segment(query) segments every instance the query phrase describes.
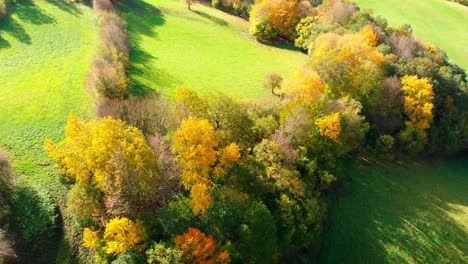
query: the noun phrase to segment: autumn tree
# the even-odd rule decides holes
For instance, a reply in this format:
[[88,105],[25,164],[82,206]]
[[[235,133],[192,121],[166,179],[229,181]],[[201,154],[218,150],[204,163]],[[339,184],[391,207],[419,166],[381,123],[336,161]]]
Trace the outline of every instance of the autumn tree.
[[322,81],[319,75],[314,71],[309,68],[304,68],[296,72],[296,73],[292,79],[285,81],[283,88],[281,91],[285,96],[287,98],[294,100],[303,100],[312,103],[318,100],[324,94],[326,89],[326,85]]
[[196,3],[196,0],[186,0],[186,3],[189,10],[191,10],[191,5]]
[[408,119],[405,123],[405,128],[401,133],[401,140],[406,144],[406,148],[410,151],[416,153],[422,150],[426,144],[428,139],[427,132],[426,132],[430,127],[433,117],[432,111],[434,107],[432,101],[434,94],[432,86],[427,78],[417,78],[419,77],[414,75],[412,76],[405,76],[401,78],[402,88],[404,95],[404,108]]
[[142,227],[138,224],[129,219],[124,217],[120,218],[117,217],[113,219],[106,225],[103,237],[105,244],[105,249],[107,254],[112,255],[122,255],[130,249],[140,251],[144,250],[145,246],[143,243],[143,231]]
[[358,32],[341,35],[334,33],[321,34],[311,45],[310,54],[312,68],[319,74],[321,78],[328,86],[329,94],[335,97],[340,97],[348,94],[357,97],[364,97],[376,89],[380,84],[384,77],[384,56],[376,49],[377,39],[370,26],[366,26]]
[[340,114],[335,112],[317,119],[315,122],[315,124],[319,129],[320,134],[324,137],[330,138],[330,139],[339,144],[340,144],[340,138],[339,138],[342,130]]
[[[124,122],[110,118],[105,118],[95,121],[86,122],[74,115],[71,115],[65,128],[66,137],[62,142],[55,144],[50,140],[46,140],[46,149],[51,157],[57,160],[63,172],[70,181],[88,186],[80,189],[75,188],[71,196],[76,201],[68,201],[72,211],[77,211],[89,207],[89,213],[98,211],[94,201],[88,201],[87,198],[80,199],[74,192],[92,195],[93,199],[99,196],[92,188],[99,190],[103,195],[101,202],[105,212],[111,216],[145,214],[148,209],[157,205],[165,194],[164,183],[160,180],[156,155],[148,145],[142,133],[135,127],[127,126]],[[82,208],[79,210],[75,210],[72,208]]]
[[227,250],[221,251],[218,246],[216,242],[211,235],[207,235],[198,229],[190,227],[187,233],[179,235],[174,238],[174,242],[179,249],[183,251],[185,259],[188,263],[213,263],[217,263],[221,264],[230,262],[229,252]]
[[[195,118],[190,116],[189,118],[184,120],[178,130],[174,133],[172,148],[173,153],[176,154],[176,161],[183,167],[182,178],[182,182],[186,189],[190,190],[191,196],[191,205],[193,210],[196,214],[203,213],[208,209],[212,202],[212,198],[208,188],[212,185],[210,175],[214,170],[218,173],[230,166],[240,158],[240,148],[234,143],[228,145],[220,152],[215,149],[218,145],[214,129],[208,121]],[[219,155],[219,163],[215,170],[214,167],[218,159]]]
[[91,249],[95,249],[99,243],[101,239],[100,234],[98,230],[94,230],[90,228],[85,228],[83,231],[83,245],[88,248]]
[[268,39],[276,37],[277,34],[283,37],[290,37],[294,30],[295,25],[301,11],[299,3],[297,0],[262,0],[253,5],[250,14],[251,33],[255,36],[262,38]]

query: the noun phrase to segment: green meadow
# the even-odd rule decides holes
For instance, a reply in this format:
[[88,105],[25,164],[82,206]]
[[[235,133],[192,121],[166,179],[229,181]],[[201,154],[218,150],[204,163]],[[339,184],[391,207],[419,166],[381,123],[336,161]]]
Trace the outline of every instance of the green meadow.
[[148,0],[144,1],[138,0],[132,2],[126,2],[121,8],[127,21],[130,35],[130,40],[133,45],[130,57],[131,63],[131,78],[137,92],[142,89],[150,88],[164,95],[173,96],[176,87],[181,86],[189,87],[203,94],[214,92],[222,92],[237,98],[254,98],[268,95],[269,91],[263,88],[263,84],[266,74],[276,72],[286,77],[290,76],[304,63],[307,56],[297,51],[292,46],[272,47],[259,43],[248,33],[248,22],[242,19],[201,4],[192,6],[193,11],[188,11],[184,1]]
[[344,192],[330,200],[328,230],[326,234],[320,254],[319,263],[468,263],[468,194],[467,190],[468,182],[467,165],[467,156],[443,161],[401,164],[371,164],[354,160],[349,163],[342,175],[345,179]]
[[0,148],[7,150],[12,156],[14,169],[18,177],[16,201],[12,212],[19,218],[24,220],[16,223],[17,227],[27,238],[32,239],[33,234],[43,233],[58,225],[57,200],[63,196],[63,187],[58,181],[51,163],[43,148],[46,136],[58,141],[63,135],[63,128],[69,114],[73,112],[83,116],[90,116],[92,99],[84,89],[84,79],[94,52],[96,37],[96,30],[93,11],[89,8],[72,4],[65,1],[22,1],[15,4],[12,10],[13,14],[10,18],[0,22],[0,78],[2,85],[0,92]]
[[388,0],[353,0],[363,9],[370,9],[374,10],[374,14],[386,18],[391,26],[400,26],[404,24],[410,24],[415,32],[416,37],[429,43],[434,44],[446,51],[451,61],[468,70],[468,7],[466,6],[445,0],[412,0],[408,1]]

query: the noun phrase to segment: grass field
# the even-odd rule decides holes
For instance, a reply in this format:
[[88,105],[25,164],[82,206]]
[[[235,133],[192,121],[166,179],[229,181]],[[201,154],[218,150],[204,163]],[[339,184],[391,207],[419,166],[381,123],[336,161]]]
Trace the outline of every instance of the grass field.
[[219,91],[238,98],[252,98],[267,95],[268,91],[262,86],[266,75],[271,72],[277,72],[285,76],[289,76],[304,64],[306,56],[299,52],[290,50],[286,47],[280,48],[270,47],[259,43],[248,34],[248,22],[215,9],[198,4],[193,6],[193,11],[188,11],[184,1],[176,0],[137,0],[126,4],[122,8],[128,22],[131,40],[134,45],[131,54],[131,73],[132,81],[137,88],[149,87],[165,95],[173,95],[176,87],[183,85],[190,87],[202,93],[215,92]]
[[[84,77],[94,52],[96,29],[92,9],[70,4],[66,1],[50,1],[20,1],[14,5],[12,18],[0,22],[0,78],[2,85],[0,92],[0,148],[8,150],[13,157],[15,173],[19,175],[18,188],[18,202],[15,206],[16,216],[24,220],[17,222],[20,229],[27,229],[27,220],[36,223],[40,226],[48,226],[54,223],[56,200],[61,194],[60,187],[49,159],[43,149],[45,136],[57,140],[63,137],[63,127],[70,112],[75,112],[82,116],[90,116],[91,98],[83,88]],[[29,230],[33,233],[42,230]]]
[[468,263],[468,179],[467,168],[468,156],[463,158],[457,158],[444,162],[436,162],[429,164],[385,165],[365,165],[355,162],[347,168],[346,173],[352,180],[345,193],[339,197],[332,200],[330,204],[330,229],[324,240],[319,263]]
[[446,51],[450,59],[468,71],[468,7],[452,2],[444,0],[413,0],[409,1],[393,0],[351,0],[364,9],[373,9],[375,15],[379,15],[387,19],[390,25],[399,26],[406,23],[411,25],[417,37],[425,41],[436,45]]

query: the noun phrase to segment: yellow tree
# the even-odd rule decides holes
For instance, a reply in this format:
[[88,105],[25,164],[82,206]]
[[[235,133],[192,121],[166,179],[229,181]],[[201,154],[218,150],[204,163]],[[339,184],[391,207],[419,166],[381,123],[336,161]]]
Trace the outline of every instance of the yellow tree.
[[325,92],[326,86],[322,81],[319,75],[314,71],[308,68],[303,68],[295,74],[293,78],[289,80],[284,83],[283,88],[281,92],[288,98],[295,100],[303,100],[312,103],[319,99]]
[[[137,128],[126,125],[123,121],[106,118],[85,122],[75,115],[71,115],[65,128],[66,136],[62,142],[55,144],[50,140],[46,140],[46,149],[51,157],[57,160],[64,174],[71,180],[87,188],[72,188],[73,192],[68,203],[71,211],[84,213],[88,212],[90,217],[99,218],[98,212],[114,215],[143,213],[149,207],[157,205],[158,198],[163,192],[155,192],[156,188],[161,190],[162,183],[159,177],[157,159],[142,133]],[[104,195],[103,199],[96,199],[101,191]],[[97,200],[103,204],[99,206],[91,200]],[[85,194],[90,197],[79,197]],[[101,206],[106,210],[100,210]]]
[[331,114],[330,114],[323,117],[319,118],[315,121],[315,125],[319,128],[320,135],[324,137],[327,137],[331,139],[335,142],[339,144],[340,142],[340,136],[342,128],[340,114],[336,112]]
[[144,250],[145,246],[143,243],[143,231],[142,227],[138,224],[127,218],[123,217],[121,218],[115,218],[110,221],[106,226],[104,233],[104,241],[106,245],[105,248],[107,254],[114,255],[120,255],[131,249],[135,250],[140,251]]
[[182,122],[179,128],[175,133],[173,139],[172,150],[177,156],[177,161],[184,169],[182,173],[182,182],[186,189],[191,189],[192,209],[196,213],[204,212],[210,206],[212,201],[211,196],[207,191],[210,184],[210,174],[212,166],[216,163],[216,149],[217,143],[214,130],[210,123],[206,120],[202,120],[190,117]]
[[311,64],[313,69],[318,73],[324,82],[328,84],[329,91],[336,96],[342,96],[347,94],[356,95],[363,95],[367,94],[380,85],[381,82],[384,77],[384,57],[375,46],[378,42],[375,34],[370,26],[366,26],[360,32],[341,35],[334,33],[329,33],[320,35],[311,46],[310,51]]
[[301,10],[300,9],[299,2],[296,0],[270,0],[271,4],[269,8],[269,14],[271,22],[272,27],[278,31],[281,36],[288,37],[293,33],[295,25],[298,21],[298,17]]
[[412,76],[405,76],[401,78],[402,88],[405,96],[404,105],[405,112],[409,120],[405,122],[406,127],[401,134],[402,141],[406,143],[407,149],[413,152],[418,152],[422,150],[427,142],[427,134],[426,130],[429,128],[433,118],[433,113],[432,111],[434,107],[432,100],[434,96],[433,87],[427,78],[417,78],[419,77],[414,75]]

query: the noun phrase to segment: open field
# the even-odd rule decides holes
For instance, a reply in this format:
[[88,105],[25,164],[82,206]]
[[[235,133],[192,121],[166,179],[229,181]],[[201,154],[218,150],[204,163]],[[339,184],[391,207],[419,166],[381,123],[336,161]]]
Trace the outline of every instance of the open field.
[[364,9],[373,9],[375,14],[383,17],[387,19],[390,25],[395,26],[399,26],[403,24],[409,24],[412,26],[416,36],[422,40],[436,45],[446,51],[450,59],[467,70],[468,68],[468,7],[452,2],[444,0],[415,0],[409,1],[387,0],[352,0]]
[[267,95],[268,91],[262,87],[265,76],[271,72],[277,72],[285,76],[291,76],[305,61],[306,56],[300,52],[263,45],[257,42],[248,32],[248,22],[215,9],[198,4],[193,6],[193,11],[189,11],[183,1],[177,1],[149,0],[145,1],[137,0],[122,7],[129,26],[130,38],[133,47],[130,58],[132,63],[131,70],[131,79],[138,89],[144,86],[149,87],[165,95],[173,95],[176,87],[183,85],[190,87],[201,93],[215,92],[220,91],[238,98],[252,98]]
[[[91,108],[91,98],[83,88],[84,78],[94,51],[96,34],[94,16],[91,9],[61,1],[21,1],[14,5],[12,18],[0,22],[0,78],[2,85],[0,92],[0,148],[8,150],[13,157],[15,172],[19,175],[18,202],[14,209],[17,216],[28,221],[34,219],[38,226],[49,226],[53,224],[56,212],[54,210],[56,197],[61,195],[60,184],[54,174],[50,160],[43,149],[45,136],[58,140],[63,134],[63,127],[69,113],[74,112],[82,116],[88,116]],[[19,222],[18,228],[26,232],[40,232],[40,230],[29,230],[25,222]]]
[[468,185],[468,176],[466,169],[467,157],[429,164],[385,165],[363,165],[355,162],[345,171],[352,180],[345,194],[332,200],[330,204],[330,229],[324,240],[319,263],[466,263],[468,259],[468,193],[466,189]]

